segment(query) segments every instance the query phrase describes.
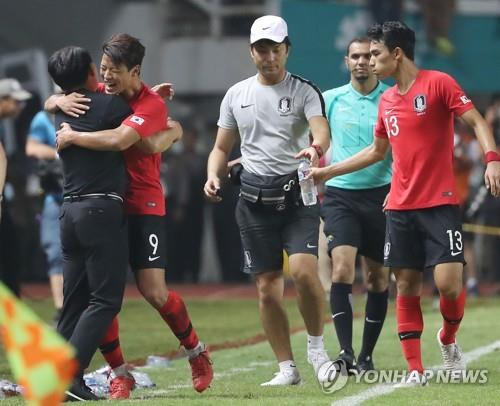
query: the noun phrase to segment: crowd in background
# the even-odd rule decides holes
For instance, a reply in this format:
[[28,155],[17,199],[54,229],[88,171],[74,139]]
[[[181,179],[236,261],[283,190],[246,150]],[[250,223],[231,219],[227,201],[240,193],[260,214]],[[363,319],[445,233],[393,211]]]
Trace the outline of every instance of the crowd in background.
[[[190,127],[186,119],[183,141],[163,155],[162,176],[167,204],[167,233],[168,271],[171,282],[197,282],[201,280],[218,280],[226,282],[244,282],[249,278],[241,270],[242,262],[240,241],[237,227],[232,217],[226,214],[234,210],[239,191],[236,187],[228,183],[225,188],[223,204],[215,205],[204,200],[202,187],[206,177],[206,163],[209,145],[215,134],[215,126],[207,124],[205,128]],[[38,159],[28,156],[26,146],[30,136],[30,125],[40,106],[40,101],[35,97],[25,102],[15,120],[16,144],[15,152],[9,158],[8,178],[4,193],[3,212],[0,230],[0,269],[2,276],[12,286],[18,286],[23,281],[42,281],[47,279],[47,271],[53,264],[53,260],[42,247],[40,228],[46,195],[39,180],[44,171]],[[455,168],[463,209],[464,222],[492,226],[500,226],[500,202],[480,190],[482,186],[483,161],[477,141],[471,135],[472,131],[460,122],[456,122]],[[477,292],[477,281],[495,281],[500,279],[496,265],[500,259],[496,247],[499,237],[475,233],[466,233],[467,269],[470,293]],[[496,141],[500,145],[500,95],[494,94],[484,112],[487,120],[494,130]],[[200,275],[205,263],[216,264],[218,268],[213,276],[207,278]],[[237,157],[239,153],[236,147],[232,154]]]
[[[203,199],[203,185],[206,178],[206,160],[217,129],[213,123],[192,125],[188,116],[182,123],[185,130],[183,140],[163,155],[162,178],[167,206],[167,251],[169,280],[173,282],[191,282],[205,281],[248,282],[248,276],[241,271],[242,264],[241,243],[234,217],[226,214],[234,211],[239,192],[237,187],[228,183],[224,190],[224,200],[216,206]],[[36,154],[30,148],[30,142],[33,138],[33,119],[40,109],[43,102],[35,93],[32,98],[21,103],[14,122],[15,146],[10,149],[8,176],[2,204],[3,213],[0,228],[0,273],[16,293],[21,281],[46,281],[48,269],[52,279],[59,266],[46,242],[54,232],[54,222],[47,226],[45,232],[40,230],[51,204],[49,198],[54,193],[44,183],[43,172],[48,167],[41,164],[40,158],[47,162],[47,156]],[[484,165],[480,149],[469,128],[457,121],[455,129],[455,169],[461,200],[464,223],[494,226],[500,226],[500,202],[484,192],[483,181]],[[500,253],[495,249],[499,236],[468,232],[466,242],[467,271],[469,292],[477,293],[477,280],[500,280],[500,275],[497,269]],[[428,46],[443,56],[452,56],[455,48],[448,35],[455,8],[455,0],[418,0],[418,4],[424,17]],[[374,21],[399,20],[403,12],[404,1],[370,0],[366,3]],[[493,129],[497,144],[500,145],[500,94],[494,94],[483,112]],[[0,141],[2,137],[4,122],[3,117],[0,123]],[[240,155],[236,147],[232,159]],[[214,265],[218,268],[215,272],[208,268]]]

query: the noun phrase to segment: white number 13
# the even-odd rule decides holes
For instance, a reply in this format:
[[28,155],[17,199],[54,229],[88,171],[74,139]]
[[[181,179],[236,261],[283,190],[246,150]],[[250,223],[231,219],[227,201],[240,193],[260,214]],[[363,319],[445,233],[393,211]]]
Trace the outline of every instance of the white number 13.
[[388,135],[393,137],[398,135],[399,133],[399,128],[397,122],[397,117],[395,116],[391,116],[389,117],[384,119],[385,123],[386,130],[388,133]]

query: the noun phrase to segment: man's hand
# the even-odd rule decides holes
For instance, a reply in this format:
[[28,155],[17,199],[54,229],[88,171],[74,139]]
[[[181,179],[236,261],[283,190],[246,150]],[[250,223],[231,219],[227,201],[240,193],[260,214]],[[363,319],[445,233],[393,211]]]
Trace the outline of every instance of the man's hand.
[[302,150],[296,155],[295,156],[296,159],[305,158],[309,159],[312,167],[317,167],[319,163],[319,159],[318,154],[315,148],[311,146]]
[[74,117],[78,117],[85,114],[90,108],[87,104],[91,102],[91,99],[80,93],[73,92],[67,95],[62,96],[57,99],[57,105],[59,109],[68,115]]
[[175,94],[174,88],[172,83],[164,82],[166,83],[161,83],[154,86],[151,89],[164,99],[167,99],[172,100]]
[[176,135],[172,142],[173,143],[174,143],[182,139],[183,131],[182,127],[178,121],[174,120],[170,117],[168,117],[167,120],[167,127],[170,129],[176,129]]
[[309,176],[307,177],[311,177],[314,179],[314,183],[317,184],[321,183],[329,179],[331,177],[329,177],[327,172],[327,168],[323,168],[311,167]]
[[204,192],[207,199],[213,202],[219,202],[222,200],[221,193],[221,183],[219,178],[208,178],[204,186]]
[[500,197],[500,161],[490,161],[487,165],[484,177],[486,186],[490,191],[491,194],[495,197]]
[[74,131],[68,123],[62,123],[60,129],[56,133],[56,144],[58,152],[72,145],[74,137],[76,136],[77,132]]

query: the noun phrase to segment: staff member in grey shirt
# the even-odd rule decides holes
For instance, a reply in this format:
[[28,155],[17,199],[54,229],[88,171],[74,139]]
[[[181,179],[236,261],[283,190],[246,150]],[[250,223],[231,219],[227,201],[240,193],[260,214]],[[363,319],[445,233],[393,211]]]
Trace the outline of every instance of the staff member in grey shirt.
[[[319,222],[319,204],[305,207],[300,200],[297,179],[298,158],[306,157],[315,165],[322,154],[328,147],[330,136],[321,93],[312,83],[286,71],[285,66],[289,54],[290,44],[286,22],[278,16],[262,16],[252,24],[250,39],[250,55],[258,70],[258,74],[231,86],[221,104],[217,137],[208,161],[207,180],[204,190],[207,197],[213,201],[221,201],[221,179],[225,177],[228,158],[239,132],[242,152],[241,195],[235,212],[244,249],[245,271],[254,274],[258,291],[261,320],[268,339],[278,361],[280,370],[265,386],[298,384],[301,379],[293,359],[288,319],[283,306],[284,279],[282,274],[283,250],[289,254],[290,272],[297,290],[298,304],[308,332],[308,360],[316,372],[323,363],[329,360],[323,345],[323,291],[319,280],[317,266],[317,253]],[[314,141],[310,145],[309,130]]]

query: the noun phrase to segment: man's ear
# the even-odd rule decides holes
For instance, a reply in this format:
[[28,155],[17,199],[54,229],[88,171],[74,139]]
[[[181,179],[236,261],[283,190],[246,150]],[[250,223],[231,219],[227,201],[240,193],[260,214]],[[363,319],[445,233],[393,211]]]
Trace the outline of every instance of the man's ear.
[[139,65],[134,66],[131,70],[131,75],[134,76],[140,77],[138,76],[140,76],[141,66]]
[[397,60],[402,61],[404,57],[404,51],[399,47],[397,47],[392,51],[394,55]]

